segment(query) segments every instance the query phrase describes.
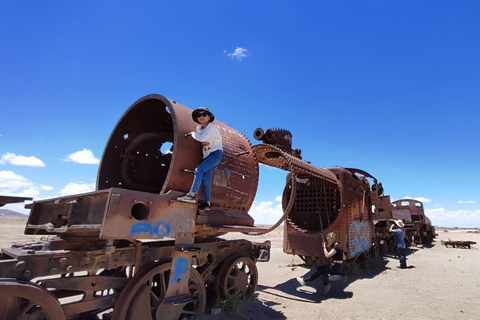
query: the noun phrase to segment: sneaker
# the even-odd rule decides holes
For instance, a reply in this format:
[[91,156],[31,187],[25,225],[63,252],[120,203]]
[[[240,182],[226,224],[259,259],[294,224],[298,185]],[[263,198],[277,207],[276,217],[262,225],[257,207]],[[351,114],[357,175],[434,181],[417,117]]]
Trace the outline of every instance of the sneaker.
[[191,203],[196,203],[196,199],[190,195],[188,194],[185,195],[177,198],[177,201],[179,201]]
[[329,283],[325,285],[324,294],[327,294],[329,291],[331,287],[331,284]]
[[306,284],[302,277],[297,277],[296,280],[301,284],[299,285],[306,286]]
[[206,202],[198,206],[199,211],[208,211],[210,210],[212,206]]

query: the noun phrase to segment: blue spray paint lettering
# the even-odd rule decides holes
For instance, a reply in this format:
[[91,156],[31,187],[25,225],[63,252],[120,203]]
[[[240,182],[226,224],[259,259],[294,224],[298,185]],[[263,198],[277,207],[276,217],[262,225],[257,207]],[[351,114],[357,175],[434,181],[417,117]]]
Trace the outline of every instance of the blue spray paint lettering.
[[358,255],[356,254],[366,251],[370,247],[369,243],[371,242],[371,225],[367,222],[352,222],[349,227],[350,239],[351,239],[350,244],[350,255],[353,256]]
[[151,236],[155,235],[159,237],[164,237],[169,235],[170,233],[170,226],[167,222],[161,221],[154,224],[149,223],[145,222],[138,222],[132,225],[131,229],[130,236],[132,236],[143,233],[148,233],[150,237]]
[[173,276],[171,280],[173,284],[174,283],[179,282],[184,275],[186,270],[189,268],[189,260],[184,257],[180,257],[174,261],[175,274]]

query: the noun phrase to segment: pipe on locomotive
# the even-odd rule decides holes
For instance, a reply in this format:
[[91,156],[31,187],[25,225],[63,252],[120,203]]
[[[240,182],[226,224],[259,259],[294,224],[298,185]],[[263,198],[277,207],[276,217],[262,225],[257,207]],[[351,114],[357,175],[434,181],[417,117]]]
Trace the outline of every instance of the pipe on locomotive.
[[[253,147],[257,160],[261,163],[288,171],[287,182],[283,194],[282,201],[282,205],[284,213],[282,217],[270,230],[274,229],[286,219],[299,231],[305,233],[315,231],[322,231],[328,228],[330,220],[334,221],[339,212],[341,199],[341,186],[335,174],[325,169],[316,167],[305,161],[301,160],[300,154],[300,150],[291,148],[292,136],[288,130],[280,129],[269,129],[265,131],[258,127],[254,132],[254,137],[264,143]],[[296,217],[301,217],[302,213],[296,214],[299,208],[298,203],[302,202],[302,197],[306,194],[304,190],[308,179],[308,189],[315,190],[320,187],[324,191],[327,187],[333,197],[336,204],[329,207],[333,210],[322,210],[321,204],[319,208],[314,206],[307,210],[314,213],[312,219],[296,219]],[[312,195],[310,202],[314,201],[320,205],[322,199],[317,199]]]

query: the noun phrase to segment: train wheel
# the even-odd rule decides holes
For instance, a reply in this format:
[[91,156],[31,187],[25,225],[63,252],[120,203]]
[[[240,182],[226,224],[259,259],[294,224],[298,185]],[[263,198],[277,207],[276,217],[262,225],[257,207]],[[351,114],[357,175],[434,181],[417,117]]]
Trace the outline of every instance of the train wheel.
[[61,306],[57,299],[51,293],[37,285],[29,282],[19,281],[12,279],[0,279],[0,319],[35,320],[60,320],[65,319],[65,315]]
[[227,299],[233,294],[238,293],[243,294],[243,299],[247,300],[252,298],[256,290],[258,279],[258,272],[255,264],[251,258],[234,256],[226,261],[222,268],[219,276],[220,294],[222,298]]
[[205,285],[201,276],[193,267],[190,271],[189,290],[192,296],[198,298],[197,300],[186,304],[180,304],[166,308],[163,304],[163,300],[167,290],[170,276],[171,262],[165,263],[156,263],[142,270],[126,285],[116,303],[112,315],[112,320],[134,320],[138,319],[147,320],[176,320],[198,315],[204,312],[206,303],[206,294]]

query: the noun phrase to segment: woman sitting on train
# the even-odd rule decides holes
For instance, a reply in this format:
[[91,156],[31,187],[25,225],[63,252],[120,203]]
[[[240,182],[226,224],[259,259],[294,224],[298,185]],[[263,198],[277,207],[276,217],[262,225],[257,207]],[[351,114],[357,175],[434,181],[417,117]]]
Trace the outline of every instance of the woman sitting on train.
[[334,232],[327,233],[326,239],[323,243],[323,249],[325,257],[326,258],[331,260],[329,264],[325,266],[319,266],[313,274],[309,275],[305,275],[302,277],[297,277],[297,281],[303,286],[308,282],[312,281],[320,277],[325,287],[324,294],[327,294],[330,289],[331,285],[329,282],[329,275],[334,274],[338,275],[342,273],[343,267],[344,250],[336,241],[336,236]]

